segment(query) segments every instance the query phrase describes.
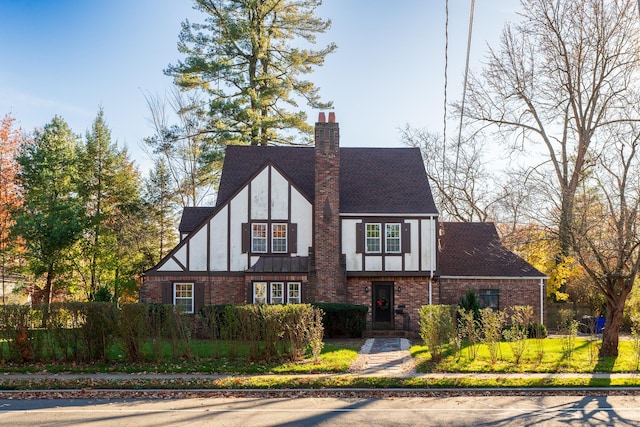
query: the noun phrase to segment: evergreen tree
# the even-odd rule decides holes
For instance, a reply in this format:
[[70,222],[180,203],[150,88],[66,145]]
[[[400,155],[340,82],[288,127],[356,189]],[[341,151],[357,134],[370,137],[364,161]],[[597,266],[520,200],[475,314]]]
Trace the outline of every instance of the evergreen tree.
[[46,306],[43,324],[47,321],[49,305],[51,301],[56,281],[68,265],[69,251],[81,236],[85,226],[85,211],[78,195],[78,174],[77,159],[78,137],[74,135],[65,121],[56,115],[43,129],[34,131],[33,143],[22,146],[17,162],[21,168],[19,175],[23,188],[24,202],[15,219],[14,231],[25,240],[30,271],[37,277],[45,274],[44,302]]
[[114,282],[119,266],[123,261],[118,249],[119,218],[138,206],[140,185],[139,174],[129,159],[126,151],[118,149],[117,145],[111,141],[110,131],[104,119],[104,111],[100,109],[92,126],[86,135],[86,142],[79,153],[79,187],[80,195],[87,212],[87,227],[79,246],[79,252],[76,267],[82,278],[88,299],[93,301],[96,291],[101,287],[107,287]]
[[264,145],[271,143],[292,143],[298,141],[292,130],[301,132],[308,137],[313,129],[306,121],[306,114],[302,111],[288,112],[287,106],[297,108],[300,99],[315,108],[327,108],[332,104],[320,102],[317,86],[302,77],[324,63],[325,57],[337,48],[333,43],[320,50],[310,50],[299,47],[301,41],[315,43],[317,34],[323,33],[330,28],[331,22],[314,16],[315,10],[322,0],[195,0],[195,8],[208,15],[204,24],[183,22],[177,50],[186,57],[175,65],[170,65],[165,71],[182,90],[204,90],[210,97],[208,106],[210,122],[207,132],[213,141],[218,144],[237,143]]

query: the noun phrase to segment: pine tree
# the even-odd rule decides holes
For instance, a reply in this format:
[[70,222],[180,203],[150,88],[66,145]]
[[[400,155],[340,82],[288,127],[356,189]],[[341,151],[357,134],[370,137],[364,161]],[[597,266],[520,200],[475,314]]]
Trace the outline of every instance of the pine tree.
[[314,108],[329,108],[331,103],[321,103],[317,86],[302,77],[324,63],[325,57],[337,48],[333,43],[320,50],[299,48],[300,42],[316,43],[316,34],[323,33],[330,28],[331,22],[315,17],[315,9],[321,4],[321,0],[195,0],[195,8],[208,15],[204,24],[183,22],[177,50],[186,57],[175,65],[170,65],[165,71],[182,90],[203,90],[209,95],[208,108],[211,121],[207,132],[215,144],[240,143],[261,145],[299,142],[295,130],[303,133],[303,141],[307,142],[312,130],[303,111],[288,111],[286,106],[298,108],[298,100],[302,100]]
[[48,314],[48,306],[52,299],[55,283],[58,277],[68,267],[69,251],[81,236],[85,226],[85,212],[78,194],[78,169],[77,158],[78,138],[61,118],[57,116],[41,130],[34,131],[33,143],[23,145],[17,160],[21,169],[19,175],[23,186],[24,204],[16,216],[14,228],[15,232],[25,240],[30,269],[36,277],[45,274],[46,282],[44,290],[45,312],[43,322],[46,326]]

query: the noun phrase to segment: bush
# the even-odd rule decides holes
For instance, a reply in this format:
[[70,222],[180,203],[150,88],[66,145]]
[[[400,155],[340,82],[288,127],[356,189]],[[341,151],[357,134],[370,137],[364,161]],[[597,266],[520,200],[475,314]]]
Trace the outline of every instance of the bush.
[[199,318],[203,325],[203,331],[213,339],[222,339],[232,341],[240,341],[249,343],[250,356],[255,359],[262,358],[285,358],[291,360],[300,360],[309,348],[316,358],[322,349],[323,326],[321,322],[322,312],[319,308],[306,304],[264,305],[244,304],[246,305],[225,305],[204,307],[199,313]]
[[357,338],[362,337],[366,327],[366,316],[369,309],[366,305],[360,305],[341,303],[314,303],[311,305],[323,311],[322,321],[324,328],[325,337],[330,338],[342,337]]
[[419,316],[420,337],[428,347],[431,354],[432,360],[436,361],[442,359],[444,346],[454,339],[456,330],[454,316],[456,306],[444,305],[428,305],[420,307]]
[[461,299],[458,306],[467,312],[472,312],[475,320],[478,321],[480,320],[480,304],[478,295],[475,289],[468,289],[465,294],[465,296]]
[[534,322],[528,324],[527,330],[528,334],[528,338],[546,338],[548,335],[548,331],[545,325]]

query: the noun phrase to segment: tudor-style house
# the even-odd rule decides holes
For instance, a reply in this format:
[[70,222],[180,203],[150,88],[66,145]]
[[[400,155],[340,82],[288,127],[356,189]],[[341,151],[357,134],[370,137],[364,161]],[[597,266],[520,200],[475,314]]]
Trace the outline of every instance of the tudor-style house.
[[532,305],[538,319],[543,320],[544,294],[544,275],[501,245],[493,223],[440,223],[419,148],[340,148],[339,128],[334,113],[320,113],[315,129],[315,147],[269,146],[227,146],[216,207],[185,208],[179,228],[181,241],[166,257],[146,273],[140,296],[141,301],[171,303],[191,314],[204,305],[235,303],[275,304],[309,302],[343,302],[369,305],[368,325],[372,328],[417,329],[419,307],[428,304],[457,304],[469,287],[478,291],[482,305],[500,309],[515,305]]

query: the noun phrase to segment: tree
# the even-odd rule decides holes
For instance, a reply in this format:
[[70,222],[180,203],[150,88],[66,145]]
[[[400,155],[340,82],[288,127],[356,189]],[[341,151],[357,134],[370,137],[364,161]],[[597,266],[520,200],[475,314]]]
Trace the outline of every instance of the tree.
[[[157,96],[146,95],[146,99],[155,133],[152,137],[145,138],[145,142],[152,150],[152,157],[159,157],[163,160],[170,178],[183,207],[190,206],[199,206],[213,197],[222,166],[223,146],[214,143],[205,137],[206,121],[206,113],[201,107],[201,101],[197,94],[187,96],[174,87],[168,98],[162,99]],[[171,117],[177,118],[178,124],[171,124]]]
[[145,256],[149,266],[153,266],[163,257],[176,241],[174,234],[176,227],[176,213],[177,198],[165,160],[161,158],[155,161],[154,167],[150,172],[145,187],[145,212],[148,217],[145,228],[149,240],[145,246]]
[[78,138],[61,118],[56,116],[40,130],[34,132],[33,142],[22,146],[17,162],[21,168],[18,176],[22,184],[25,201],[15,217],[14,231],[26,241],[26,252],[29,259],[29,268],[36,277],[45,275],[44,301],[46,305],[43,323],[47,321],[48,309],[58,275],[65,271],[70,250],[80,237],[85,225],[85,211],[78,196],[78,179],[77,156]]
[[13,212],[21,205],[22,199],[21,190],[18,180],[19,165],[16,160],[22,140],[20,134],[20,130],[12,128],[16,119],[6,114],[0,123],[0,280],[2,284],[2,303],[5,304],[6,286],[7,273],[12,265],[17,251],[21,243],[10,237],[10,229],[14,223]]
[[575,214],[571,229],[571,242],[577,258],[593,283],[605,298],[606,312],[606,320],[600,352],[601,357],[618,355],[618,339],[626,301],[637,279],[640,266],[640,156],[638,152],[640,148],[640,126],[620,123],[607,137],[605,149],[597,161],[592,173],[585,177],[580,197],[576,199]]
[[185,59],[164,70],[182,90],[200,90],[209,94],[208,109],[210,122],[207,132],[212,140],[219,144],[238,143],[261,145],[272,143],[291,143],[296,141],[296,134],[289,131],[299,131],[308,137],[312,131],[303,111],[289,112],[285,106],[298,108],[298,98],[315,108],[329,108],[331,103],[322,103],[313,83],[300,77],[311,72],[315,67],[323,65],[326,56],[337,48],[333,43],[320,50],[312,50],[299,47],[301,42],[315,43],[317,34],[323,33],[330,28],[331,22],[317,18],[314,14],[322,0],[195,0],[195,8],[208,16],[203,24],[183,22],[178,45],[179,52],[185,55]]
[[86,142],[79,150],[78,160],[79,168],[78,183],[79,195],[87,213],[86,226],[83,237],[79,243],[79,253],[75,263],[76,269],[85,284],[84,288],[89,300],[93,300],[98,289],[111,286],[114,282],[120,265],[123,261],[118,250],[118,218],[139,207],[139,199],[140,183],[139,174],[128,157],[126,150],[120,150],[111,140],[110,131],[104,119],[104,110],[100,108],[90,130],[86,134]]
[[471,143],[462,145],[458,151],[451,150],[441,137],[426,130],[413,128],[408,125],[401,131],[401,137],[404,144],[421,149],[429,182],[435,187],[435,199],[445,218],[465,222],[478,221],[482,222],[497,218],[497,205],[502,196],[499,191],[492,191],[497,187],[486,167],[486,163],[483,157],[482,148],[479,143]]
[[[626,117],[623,112],[637,101],[632,85],[637,79],[640,47],[637,37],[637,4],[631,0],[522,0],[523,20],[517,24],[508,24],[504,29],[499,50],[490,49],[488,62],[480,77],[472,77],[468,87],[465,114],[472,122],[491,129],[515,150],[540,159],[538,170],[552,188],[544,191],[555,196],[557,211],[556,222],[561,255],[570,256],[571,238],[570,233],[576,192],[584,175],[603,148],[599,141],[599,133],[621,121],[638,121],[640,117]],[[540,145],[544,154],[540,158]]]

